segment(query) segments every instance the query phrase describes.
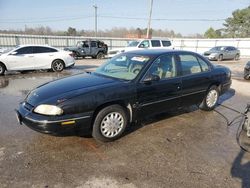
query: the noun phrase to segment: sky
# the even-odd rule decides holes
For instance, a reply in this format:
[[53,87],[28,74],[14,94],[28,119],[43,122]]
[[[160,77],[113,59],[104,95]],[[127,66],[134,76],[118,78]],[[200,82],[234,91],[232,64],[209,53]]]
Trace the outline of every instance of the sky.
[[[74,27],[78,30],[95,30],[94,11],[93,5],[97,5],[98,23],[98,29],[107,30],[115,27],[138,28],[147,28],[149,13],[150,0],[0,0],[0,29],[14,29],[23,30],[25,26],[30,27],[48,26],[54,30],[66,30],[70,27]],[[217,29],[222,28],[225,19],[231,16],[233,11],[237,9],[241,9],[250,6],[250,0],[154,0],[153,3],[151,27],[154,29],[163,29],[173,30],[184,35],[189,35],[199,33],[203,33],[210,27]]]

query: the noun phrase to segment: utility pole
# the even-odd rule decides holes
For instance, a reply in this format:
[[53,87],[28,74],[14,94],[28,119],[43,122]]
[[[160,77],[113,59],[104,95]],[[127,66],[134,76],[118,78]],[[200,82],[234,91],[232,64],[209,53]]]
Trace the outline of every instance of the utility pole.
[[152,9],[153,4],[153,0],[150,0],[150,7],[149,18],[148,23],[147,34],[147,38],[149,38],[150,31],[151,23]]
[[98,9],[97,5],[93,5],[93,6],[95,10],[95,37],[97,37],[97,7]]

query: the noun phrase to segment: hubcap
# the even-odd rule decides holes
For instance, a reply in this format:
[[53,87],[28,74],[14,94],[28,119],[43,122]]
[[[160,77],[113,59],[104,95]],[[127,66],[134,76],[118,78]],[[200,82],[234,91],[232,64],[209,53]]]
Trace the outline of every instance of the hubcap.
[[56,70],[60,70],[59,71],[63,69],[63,64],[60,62],[55,62],[54,66]]
[[207,105],[207,106],[211,108],[212,107],[215,105],[218,99],[218,94],[216,90],[211,90],[207,95],[206,101]]
[[120,113],[116,112],[111,112],[113,113],[110,113],[104,117],[101,123],[101,128],[100,126],[101,132],[105,137],[111,138],[114,137],[120,133],[124,125],[124,119],[122,115]]

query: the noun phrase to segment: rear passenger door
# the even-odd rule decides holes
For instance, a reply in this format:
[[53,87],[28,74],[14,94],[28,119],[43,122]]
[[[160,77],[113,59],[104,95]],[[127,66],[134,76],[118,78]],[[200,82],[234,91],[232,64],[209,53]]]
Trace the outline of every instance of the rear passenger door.
[[154,49],[161,49],[162,47],[161,48],[161,44],[160,40],[151,40],[151,48]]
[[34,57],[34,68],[37,69],[47,69],[51,68],[52,61],[56,58],[55,56],[55,52],[57,52],[57,50],[52,48],[40,46],[35,46],[33,47]]
[[183,106],[195,104],[200,103],[203,99],[205,95],[207,90],[211,83],[210,79],[211,75],[210,73],[211,67],[200,57],[194,54],[190,53],[186,53],[182,52],[184,53],[179,53],[176,58],[179,63],[180,68],[182,77],[182,92],[181,103]]

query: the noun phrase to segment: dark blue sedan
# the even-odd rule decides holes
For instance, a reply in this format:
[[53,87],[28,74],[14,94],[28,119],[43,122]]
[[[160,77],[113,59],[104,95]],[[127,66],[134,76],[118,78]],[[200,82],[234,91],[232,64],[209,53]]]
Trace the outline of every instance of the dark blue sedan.
[[100,141],[112,141],[120,137],[128,125],[139,118],[149,115],[182,107],[197,104],[204,110],[210,110],[214,109],[220,95],[231,87],[231,73],[229,69],[225,67],[212,65],[207,59],[196,53],[186,51],[148,50],[141,50],[128,52],[118,55],[109,60],[94,71],[95,72],[79,74],[47,83],[31,91],[25,99],[20,105],[17,111],[17,115],[20,122],[37,131],[56,135],[64,133],[71,130],[82,131],[91,131],[94,138]]

